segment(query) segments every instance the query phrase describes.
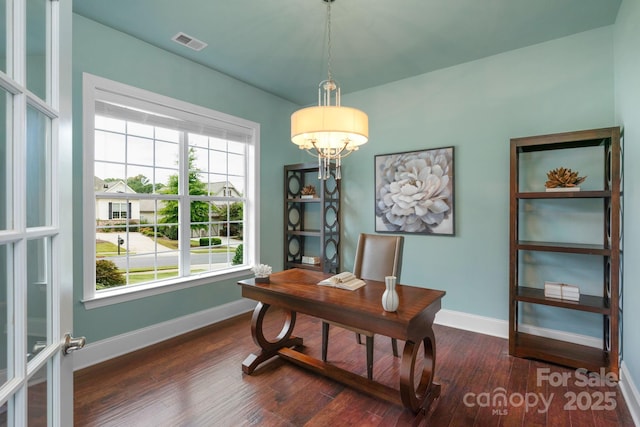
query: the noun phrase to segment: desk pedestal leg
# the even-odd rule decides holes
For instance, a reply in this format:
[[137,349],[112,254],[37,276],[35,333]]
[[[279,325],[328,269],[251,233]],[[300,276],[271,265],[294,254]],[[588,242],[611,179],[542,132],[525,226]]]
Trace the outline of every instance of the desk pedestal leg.
[[440,396],[440,385],[433,382],[433,376],[435,368],[435,338],[431,329],[428,336],[423,338],[424,354],[424,364],[417,388],[414,383],[415,373],[415,364],[420,344],[408,340],[405,344],[401,362],[400,373],[400,394],[403,405],[416,413],[421,412],[426,413],[432,401]]
[[246,358],[242,364],[242,369],[244,373],[251,374],[259,364],[277,355],[278,350],[285,347],[301,346],[303,341],[302,338],[291,336],[294,328],[296,317],[296,313],[292,311],[287,311],[285,321],[282,329],[274,341],[270,341],[265,338],[263,330],[263,326],[264,318],[270,306],[271,305],[259,302],[255,309],[252,317],[251,328],[252,337],[254,341],[261,349],[260,353],[256,354],[251,354]]

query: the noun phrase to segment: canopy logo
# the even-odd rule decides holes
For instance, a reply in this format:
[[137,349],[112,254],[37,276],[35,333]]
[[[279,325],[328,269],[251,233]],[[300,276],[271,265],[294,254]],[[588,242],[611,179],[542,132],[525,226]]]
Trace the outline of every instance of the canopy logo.
[[[535,410],[539,413],[547,413],[551,404],[556,396],[553,392],[547,394],[540,392],[532,392],[522,393],[516,392],[510,393],[503,387],[497,387],[491,391],[478,393],[469,392],[464,395],[463,402],[467,407],[477,407],[491,408],[493,415],[507,415],[510,408],[524,407],[525,411]],[[554,388],[561,387],[565,389],[570,386],[574,388],[589,388],[616,387],[618,379],[614,373],[608,372],[603,368],[597,373],[591,373],[585,369],[580,368],[573,372],[551,372],[551,368],[538,368],[536,372],[536,387],[542,387],[546,384]],[[568,411],[575,410],[614,410],[617,404],[615,391],[594,391],[584,390],[579,392],[568,391],[562,394],[565,401],[563,409]]]

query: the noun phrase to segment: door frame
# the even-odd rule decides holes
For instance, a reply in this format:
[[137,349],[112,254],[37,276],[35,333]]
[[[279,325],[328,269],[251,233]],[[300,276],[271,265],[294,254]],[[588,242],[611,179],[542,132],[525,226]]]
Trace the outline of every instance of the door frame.
[[[7,372],[10,378],[0,385],[0,402],[7,402],[9,423],[16,426],[27,425],[29,417],[29,399],[30,383],[43,383],[38,373],[46,371],[46,412],[47,426],[73,426],[73,359],[62,354],[65,333],[72,332],[73,259],[72,242],[73,163],[72,148],[72,0],[44,0],[35,6],[44,9],[45,58],[41,69],[31,63],[45,78],[44,100],[29,90],[27,76],[27,52],[27,20],[28,0],[6,0],[6,15],[5,38],[7,42],[5,72],[0,79],[0,85],[7,92],[6,133],[6,166],[9,170],[6,184],[2,190],[8,193],[6,213],[9,220],[6,229],[1,231],[0,242],[8,247],[6,263],[7,309]],[[27,108],[32,108],[45,118],[44,134],[35,135],[44,140],[44,180],[49,182],[42,189],[44,208],[51,213],[41,226],[27,227],[27,167],[29,155],[27,149]],[[28,298],[27,260],[28,256],[27,241],[42,239],[44,259],[36,260],[47,274],[42,285],[47,291],[45,320],[43,326],[48,339],[41,350],[27,362],[28,326],[27,308]]]

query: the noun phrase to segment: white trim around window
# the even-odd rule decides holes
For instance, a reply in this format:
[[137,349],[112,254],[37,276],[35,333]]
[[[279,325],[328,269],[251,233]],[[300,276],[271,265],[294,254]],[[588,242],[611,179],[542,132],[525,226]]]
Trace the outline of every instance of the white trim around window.
[[[89,74],[83,73],[83,263],[84,267],[83,304],[89,309],[236,278],[246,275],[259,256],[259,148],[260,124]],[[98,178],[96,174],[97,155],[96,151],[97,115],[156,128],[175,129],[179,135],[175,142],[176,166],[158,165],[154,156],[151,166],[126,158],[131,150],[123,149],[123,160],[112,161],[108,159],[102,162],[125,170],[120,183],[110,176],[107,184],[100,181],[100,190],[96,190],[96,181],[107,177]],[[168,226],[158,206],[177,202],[179,206],[178,220],[170,224],[178,234],[179,247],[172,252],[177,258],[174,277],[159,274],[159,249],[148,254],[153,259],[155,279],[146,279],[140,282],[130,281],[130,277],[141,274],[130,267],[130,259],[142,254],[127,251],[132,226],[141,231],[143,222],[147,231],[155,233]],[[96,231],[113,231],[98,217],[111,208],[104,207],[106,203],[129,203],[135,199],[134,206],[128,208],[123,235],[127,237],[124,244],[117,243],[119,263],[121,248],[124,252],[126,285],[96,290]],[[213,253],[215,236],[225,236],[229,248],[233,229],[241,236],[244,252],[243,263],[229,266],[229,253],[227,252],[227,264],[219,263],[213,268],[198,264],[197,268],[190,264],[190,258],[200,251],[190,248],[195,233],[203,233]],[[161,182],[155,174],[174,172],[180,177],[179,191],[172,193],[155,189],[145,194],[136,192],[126,184],[134,172],[126,172],[135,170],[147,170],[155,177],[150,181],[154,186]],[[197,167],[199,175],[204,177],[203,192],[193,192],[187,180],[192,152],[199,152],[201,158]],[[191,212],[194,204],[210,211],[195,221]],[[242,218],[231,218],[233,204],[242,205]],[[144,218],[143,206],[155,205],[154,210]],[[225,167],[215,164],[218,155],[227,160]],[[126,145],[131,136],[125,131],[121,137]],[[220,141],[227,141],[227,149],[219,149]],[[155,145],[168,145],[159,139]],[[219,218],[226,214],[226,222]],[[117,235],[117,242],[124,241]]]

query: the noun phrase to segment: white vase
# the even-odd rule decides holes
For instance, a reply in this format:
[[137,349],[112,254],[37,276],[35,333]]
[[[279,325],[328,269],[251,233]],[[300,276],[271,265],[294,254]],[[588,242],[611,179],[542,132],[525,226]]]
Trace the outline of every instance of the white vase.
[[382,305],[384,310],[389,312],[393,312],[397,310],[399,303],[399,297],[396,290],[396,276],[385,276],[385,283],[386,289],[383,294],[382,299]]

